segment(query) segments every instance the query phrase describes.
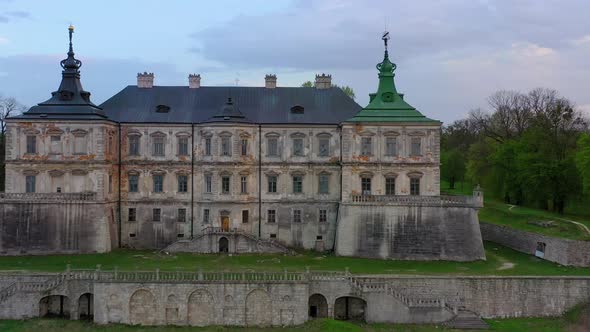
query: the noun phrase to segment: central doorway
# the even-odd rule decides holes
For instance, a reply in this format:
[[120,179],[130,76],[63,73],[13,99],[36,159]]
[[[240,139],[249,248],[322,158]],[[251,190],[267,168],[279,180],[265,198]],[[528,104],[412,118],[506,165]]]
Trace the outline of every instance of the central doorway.
[[221,237],[219,240],[219,252],[222,253],[228,253],[229,251],[229,242],[227,238],[225,237]]
[[228,232],[229,230],[229,216],[221,216],[221,230],[224,232]]

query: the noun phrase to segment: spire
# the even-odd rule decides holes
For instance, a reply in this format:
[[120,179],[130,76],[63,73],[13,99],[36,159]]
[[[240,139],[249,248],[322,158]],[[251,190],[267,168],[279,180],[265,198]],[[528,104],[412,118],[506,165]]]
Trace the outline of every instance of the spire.
[[394,81],[396,65],[390,61],[388,51],[389,32],[385,31],[382,35],[382,39],[384,43],[384,56],[383,61],[377,64],[379,82],[377,92],[370,94],[370,101],[367,106],[348,121],[353,122],[372,122],[376,121],[383,122],[437,122],[424,116],[413,107],[403,100],[403,94],[398,93]]
[[52,97],[46,101],[32,107],[25,115],[42,114],[46,117],[50,114],[57,114],[73,116],[82,118],[97,117],[103,118],[105,117],[101,109],[90,101],[90,92],[85,91],[82,86],[80,79],[80,72],[79,70],[82,65],[81,61],[75,58],[72,39],[74,31],[74,28],[71,24],[68,28],[69,42],[69,47],[66,58],[59,63],[62,68],[62,79],[59,87],[57,91],[52,92]]

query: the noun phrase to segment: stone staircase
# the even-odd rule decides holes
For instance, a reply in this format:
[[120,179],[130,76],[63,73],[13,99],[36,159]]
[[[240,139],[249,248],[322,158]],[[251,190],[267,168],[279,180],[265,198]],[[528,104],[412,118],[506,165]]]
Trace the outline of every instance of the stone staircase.
[[473,312],[465,310],[459,310],[457,314],[454,318],[447,322],[443,324],[444,326],[455,329],[466,329],[470,330],[483,329],[490,329],[489,325],[477,314]]
[[0,290],[0,304],[12,296],[19,292],[42,292],[49,291],[56,288],[63,283],[66,278],[66,274],[60,274],[52,278],[39,282],[29,282],[17,281],[4,288]]

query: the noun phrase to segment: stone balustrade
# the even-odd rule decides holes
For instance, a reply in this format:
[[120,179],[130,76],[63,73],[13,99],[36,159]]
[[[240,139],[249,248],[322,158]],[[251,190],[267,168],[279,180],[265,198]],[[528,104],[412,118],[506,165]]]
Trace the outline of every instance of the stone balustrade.
[[8,193],[0,192],[0,201],[22,201],[41,202],[46,201],[50,202],[61,201],[95,201],[97,198],[97,194],[94,192],[66,193]]
[[350,197],[350,202],[354,203],[371,204],[381,204],[407,206],[419,206],[452,207],[469,207],[480,208],[484,206],[479,200],[471,196],[459,196],[451,195],[429,196],[397,195],[366,195],[352,194]]

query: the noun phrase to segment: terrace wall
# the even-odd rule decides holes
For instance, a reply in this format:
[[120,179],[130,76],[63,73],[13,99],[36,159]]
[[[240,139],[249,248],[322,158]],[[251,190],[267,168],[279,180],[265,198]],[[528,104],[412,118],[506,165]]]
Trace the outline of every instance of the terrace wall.
[[480,225],[481,233],[484,240],[498,243],[524,253],[535,255],[539,243],[544,243],[544,254],[538,256],[544,259],[564,265],[586,267],[590,266],[590,242],[552,237],[540,234],[519,230],[510,227],[481,222]]

